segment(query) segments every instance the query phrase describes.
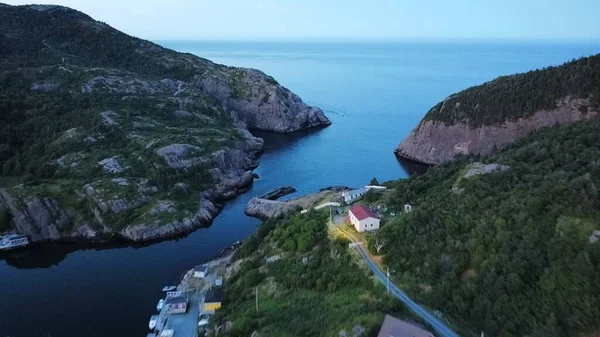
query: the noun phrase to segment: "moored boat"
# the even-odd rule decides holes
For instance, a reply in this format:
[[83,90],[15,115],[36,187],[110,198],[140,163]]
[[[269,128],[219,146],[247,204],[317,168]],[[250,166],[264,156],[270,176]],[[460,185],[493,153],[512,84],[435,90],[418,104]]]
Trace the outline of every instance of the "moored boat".
[[150,330],[154,330],[156,327],[159,317],[158,315],[152,315],[149,322],[149,328]]
[[162,291],[165,292],[172,291],[176,289],[178,287],[176,286],[166,286],[162,288]]
[[163,309],[164,305],[164,299],[160,299],[159,302],[158,302],[156,307],[157,311],[161,311]]
[[26,246],[29,244],[28,238],[26,236],[17,234],[8,234],[10,235],[0,236],[0,250],[6,250],[13,249]]

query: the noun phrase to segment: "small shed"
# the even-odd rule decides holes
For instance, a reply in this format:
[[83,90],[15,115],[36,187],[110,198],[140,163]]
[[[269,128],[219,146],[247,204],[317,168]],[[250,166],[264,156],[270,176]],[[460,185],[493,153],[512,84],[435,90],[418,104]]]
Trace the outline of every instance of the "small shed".
[[410,213],[412,210],[412,206],[409,204],[405,204],[404,207],[404,213]]
[[180,296],[176,297],[173,297],[166,300],[167,313],[170,314],[185,314],[187,311],[188,302],[188,298],[184,296]]
[[194,272],[193,276],[197,278],[205,278],[208,274],[208,266],[204,265],[199,265],[194,268]]
[[218,287],[222,286],[223,282],[223,280],[221,276],[218,276],[215,280],[215,286],[220,286]]
[[203,310],[206,312],[213,313],[220,308],[221,308],[222,304],[223,296],[223,291],[219,289],[212,289],[207,292],[205,296],[204,301]]

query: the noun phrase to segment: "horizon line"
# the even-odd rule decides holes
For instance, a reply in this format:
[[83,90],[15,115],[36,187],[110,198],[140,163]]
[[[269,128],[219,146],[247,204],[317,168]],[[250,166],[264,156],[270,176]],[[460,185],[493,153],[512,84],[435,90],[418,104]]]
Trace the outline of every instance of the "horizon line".
[[146,39],[152,41],[187,42],[272,42],[285,43],[304,42],[341,43],[355,42],[366,43],[370,42],[374,43],[389,42],[414,42],[461,43],[501,43],[505,42],[534,43],[567,43],[596,44],[600,45],[600,37],[596,38],[448,38],[426,37],[334,37],[294,37],[290,38],[268,37],[245,37],[241,38],[229,37],[224,37],[220,38],[214,37],[184,38],[150,38],[144,37],[141,39]]

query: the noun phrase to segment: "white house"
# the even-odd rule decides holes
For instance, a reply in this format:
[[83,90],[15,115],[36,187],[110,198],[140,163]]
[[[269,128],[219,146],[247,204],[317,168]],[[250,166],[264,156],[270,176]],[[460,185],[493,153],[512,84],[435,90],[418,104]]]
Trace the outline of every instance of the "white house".
[[404,213],[410,213],[412,210],[412,206],[409,204],[405,204],[404,207]]
[[343,192],[342,195],[346,203],[350,203],[354,201],[364,195],[367,191],[368,190],[364,187],[357,189]]
[[205,278],[208,274],[208,267],[205,265],[199,265],[194,268],[194,272],[193,276],[197,278]]
[[379,229],[380,224],[380,220],[374,212],[369,208],[363,205],[356,205],[351,207],[349,211],[349,215],[350,221],[358,232],[370,231]]

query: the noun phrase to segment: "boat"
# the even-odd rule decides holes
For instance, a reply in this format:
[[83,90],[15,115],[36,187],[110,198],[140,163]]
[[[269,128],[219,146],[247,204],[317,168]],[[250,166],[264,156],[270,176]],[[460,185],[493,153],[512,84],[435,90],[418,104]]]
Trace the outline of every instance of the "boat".
[[158,303],[157,304],[156,308],[159,312],[160,311],[163,309],[164,305],[164,299],[160,299]]
[[178,288],[176,287],[178,286],[166,286],[162,288],[162,291],[165,292],[172,291]]
[[152,315],[149,322],[149,328],[150,330],[154,330],[156,327],[159,317],[158,315]]
[[29,244],[28,238],[26,236],[17,234],[8,234],[10,235],[0,236],[0,250],[6,250],[13,249],[26,246]]

